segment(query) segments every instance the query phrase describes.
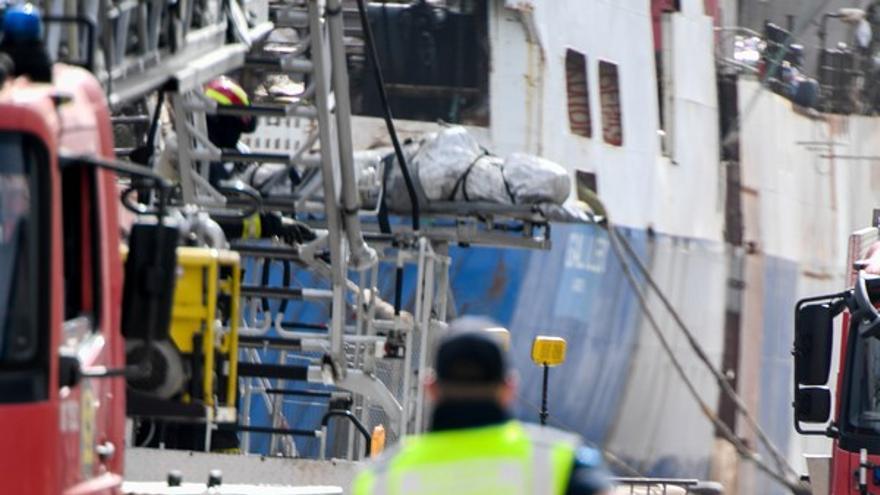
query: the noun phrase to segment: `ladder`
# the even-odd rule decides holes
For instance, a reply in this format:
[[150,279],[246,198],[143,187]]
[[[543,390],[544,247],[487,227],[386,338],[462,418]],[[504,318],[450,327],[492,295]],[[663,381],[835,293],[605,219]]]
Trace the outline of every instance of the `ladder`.
[[[291,195],[258,193],[260,209],[313,215],[316,239],[300,244],[240,242],[232,245],[242,256],[257,260],[278,260],[294,263],[326,282],[319,287],[268,287],[260,283],[242,286],[251,318],[240,331],[244,351],[240,368],[244,380],[240,429],[245,450],[249,449],[252,433],[272,433],[271,453],[296,454],[293,436],[315,436],[321,441],[321,457],[326,453],[326,428],[290,428],[291,421],[283,413],[284,397],[293,396],[340,400],[347,394],[354,421],[347,426],[383,422],[393,438],[423,430],[427,413],[418,378],[424,376],[434,334],[444,329],[449,263],[446,244],[410,232],[387,236],[370,234],[368,245],[358,217],[361,209],[356,182],[342,5],[339,0],[289,0],[268,5],[276,29],[294,30],[296,37],[281,43],[271,32],[246,55],[241,69],[242,81],[252,72],[281,74],[299,86],[296,94],[268,95],[249,107],[219,106],[196,91],[176,91],[170,97],[177,139],[177,163],[183,202],[211,209],[234,209],[242,205],[207,182],[210,162],[279,163],[281,172],[293,167],[301,177],[312,177]],[[263,120],[296,121],[299,137],[288,135],[282,146],[260,151],[219,150],[208,141],[205,117],[209,115],[249,115]],[[262,300],[286,300],[301,305],[329,306],[329,320],[321,332],[292,330],[283,313],[258,318]],[[393,266],[397,299],[391,311],[379,312],[380,259]],[[403,276],[406,265],[416,268],[415,312],[410,316],[401,307]],[[269,426],[252,424],[250,412],[255,400],[272,412]],[[291,390],[286,386],[298,381],[332,384],[339,391]],[[351,430],[347,431],[347,456],[356,459],[359,442]],[[279,350],[277,362],[267,362],[260,353],[262,349]],[[308,366],[289,364],[288,357],[311,357]],[[357,273],[358,283],[349,279],[349,272]],[[380,419],[370,422],[370,411]]]
[[[434,336],[445,328],[449,263],[447,242],[409,231],[391,235],[364,234],[360,222],[361,209],[356,182],[345,40],[354,28],[350,18],[357,12],[350,1],[332,0],[226,0],[46,0],[41,6],[47,14],[46,47],[54,58],[81,64],[94,71],[104,88],[118,125],[144,125],[150,116],[117,114],[132,104],[158,100],[153,96],[161,91],[167,100],[166,111],[177,141],[155,144],[172,153],[179,181],[178,206],[225,213],[267,211],[310,215],[317,238],[298,244],[235,244],[241,255],[256,260],[285,260],[325,282],[318,287],[270,287],[257,283],[241,289],[252,310],[244,328],[240,370],[244,381],[240,425],[245,448],[253,432],[273,432],[273,451],[296,455],[292,437],[300,434],[321,439],[321,457],[327,453],[327,415],[338,411],[327,411],[320,428],[294,429],[283,413],[283,397],[296,392],[309,397],[309,391],[293,391],[285,386],[296,381],[334,385],[333,391],[312,391],[311,396],[347,402],[355,423],[384,423],[392,439],[424,429],[426,413],[418,378],[424,376]],[[207,137],[207,115],[248,115],[262,120],[297,121],[300,131],[286,134],[283,147],[252,151],[217,149]],[[291,195],[265,194],[246,189],[239,196],[208,182],[210,163],[230,161],[291,167],[308,180]],[[267,96],[249,107],[220,106],[202,95],[202,86],[218,76],[232,72],[281,74],[300,86],[299,92]],[[283,314],[257,321],[260,310],[253,302],[268,299],[328,306],[327,322],[319,333],[290,330]],[[407,314],[402,299],[405,268],[415,268],[415,310]],[[273,412],[270,426],[250,424],[250,408],[256,399]],[[394,281],[394,305],[379,299],[379,278],[387,272]],[[360,441],[347,430],[347,457],[356,459]],[[269,347],[280,350],[278,362],[266,362],[260,351]],[[287,357],[312,356],[307,366],[289,365]],[[297,33],[288,43],[274,35],[278,29]]]
[[[41,5],[47,22],[46,45],[51,58],[78,62],[92,70],[103,84],[111,107],[117,108],[126,103],[144,97],[160,88],[169,88],[182,93],[197,89],[213,78],[241,67],[247,51],[251,45],[266,36],[271,28],[271,22],[253,15],[249,24],[241,0],[183,0],[176,2],[161,0],[44,0]],[[236,42],[227,43],[226,36],[230,25]]]

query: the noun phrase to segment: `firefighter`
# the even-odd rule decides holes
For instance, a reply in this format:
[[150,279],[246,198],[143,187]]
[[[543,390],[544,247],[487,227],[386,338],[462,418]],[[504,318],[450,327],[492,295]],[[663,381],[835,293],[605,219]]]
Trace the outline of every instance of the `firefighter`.
[[516,397],[516,378],[508,367],[504,351],[488,329],[499,327],[490,320],[468,317],[452,322],[449,333],[439,345],[435,360],[435,370],[425,383],[428,396],[435,405],[428,434],[405,440],[398,449],[388,451],[354,480],[353,495],[364,495],[448,493],[458,495],[483,495],[515,493],[537,495],[610,495],[611,484],[601,464],[601,457],[596,451],[579,447],[575,436],[550,428],[523,424],[511,418],[510,409]]
[[35,82],[52,82],[52,64],[43,41],[43,32],[44,28],[40,11],[31,3],[11,6],[3,13],[2,22],[0,26],[0,52],[6,53],[13,62],[10,67],[14,76],[26,76]]
[[[314,233],[305,225],[275,213],[262,213],[242,222],[228,219],[220,220],[221,226],[228,237],[236,239],[244,237],[279,237],[289,242],[296,243],[308,242],[315,239]],[[240,142],[241,134],[254,132],[256,125],[256,118],[249,116],[221,115],[207,115],[206,122],[209,140],[217,147],[223,149],[237,149],[243,152],[250,151]],[[205,96],[213,100],[220,106],[250,106],[250,99],[246,91],[228,76],[222,76],[208,83],[204,89]],[[259,184],[254,183],[255,173],[263,164],[223,163],[211,163],[209,178],[210,184],[221,187],[224,181],[241,179],[256,190],[260,190]],[[285,167],[293,185],[299,183],[299,178],[294,169]]]
[[[216,186],[222,181],[234,178],[240,179],[263,195],[267,195],[272,189],[267,182],[278,183],[285,187],[280,188],[281,193],[293,193],[292,188],[299,184],[300,178],[295,169],[282,164],[262,163],[247,164],[239,163],[216,163],[211,165],[210,182]],[[222,149],[237,149],[243,152],[250,151],[240,142],[241,134],[254,132],[256,128],[256,119],[249,116],[208,115],[206,121],[209,139],[216,146]],[[221,106],[250,106],[249,96],[244,89],[227,76],[221,76],[205,86],[205,95]]]
[[[239,149],[239,141],[242,134],[254,132],[256,125],[256,119],[251,116],[219,115],[207,115],[206,120],[209,141],[220,149]],[[206,84],[204,91],[205,96],[214,101],[220,106],[250,106],[250,100],[246,91],[229,77],[222,76]],[[232,178],[237,169],[244,167],[233,163],[211,163],[209,181],[215,185]]]

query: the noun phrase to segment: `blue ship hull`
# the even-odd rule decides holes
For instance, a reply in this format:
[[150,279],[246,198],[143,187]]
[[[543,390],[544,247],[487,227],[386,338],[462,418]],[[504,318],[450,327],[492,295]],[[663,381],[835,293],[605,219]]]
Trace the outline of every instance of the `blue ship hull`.
[[[715,433],[659,345],[603,229],[594,225],[554,225],[552,249],[545,251],[454,246],[450,251],[453,262],[449,275],[457,314],[489,315],[510,329],[512,337],[512,360],[520,377],[520,394],[516,409],[517,416],[528,421],[538,420],[542,374],[528,357],[533,337],[539,334],[561,336],[568,341],[568,361],[550,371],[550,424],[580,433],[587,443],[607,449],[643,475],[708,478]],[[725,319],[729,310],[728,272],[736,253],[723,245],[627,230],[625,235],[718,367],[724,348]],[[792,439],[789,413],[793,314],[798,270],[794,262],[764,257],[763,312],[760,369],[747,371],[759,375],[759,420],[777,446],[785,450]],[[648,304],[704,400],[714,408],[719,404],[718,387],[652,293]],[[285,411],[294,428],[313,428],[319,423],[322,407],[287,404]],[[324,321],[327,312],[313,305],[297,305],[287,310],[287,318],[296,321]],[[383,267],[381,292],[390,300],[393,293],[392,266]],[[405,306],[412,308],[415,273],[410,269],[404,278]],[[305,455],[315,451],[316,442],[302,438],[297,446]],[[257,452],[267,449],[266,438],[257,434],[251,444]],[[255,403],[254,422],[265,412]],[[318,280],[301,278],[299,282],[315,285]],[[648,284],[639,280],[644,292]]]

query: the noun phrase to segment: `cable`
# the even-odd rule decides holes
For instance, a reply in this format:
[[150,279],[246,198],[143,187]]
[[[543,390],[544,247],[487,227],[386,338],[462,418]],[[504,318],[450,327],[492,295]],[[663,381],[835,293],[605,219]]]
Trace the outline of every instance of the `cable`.
[[[269,287],[270,283],[270,274],[273,260],[269,258],[264,258],[261,272],[261,283],[263,287]],[[291,287],[291,261],[287,260],[280,260],[283,268],[282,285],[285,289]],[[289,300],[286,298],[282,298],[278,309],[277,314],[286,315]],[[264,297],[260,298],[263,311],[272,316],[269,298]]]
[[396,130],[385,86],[384,76],[381,69],[370,23],[367,14],[364,0],[357,0],[357,4],[365,43],[368,48],[368,54],[373,63],[373,72],[383,111],[385,123],[390,136],[406,187],[412,209],[412,227],[414,231],[418,231],[420,226],[420,207],[413,182]]
[[136,441],[136,447],[148,447],[154,436],[156,428],[155,423],[156,422],[150,421],[149,424],[150,429],[147,435],[147,438],[142,441],[138,446]]
[[660,328],[659,324],[649,308],[647,299],[637,282],[621,246],[617,231],[609,222],[607,227],[612,247],[622,266],[625,277],[637,296],[640,306],[652,329],[670,360],[673,367],[684,383],[687,389],[699,406],[704,416],[714,425],[724,438],[734,446],[741,458],[753,463],[760,470],[776,481],[790,489],[794,494],[805,495],[810,493],[810,489],[800,482],[788,479],[784,474],[778,473],[763,461],[758,453],[748,448],[713,411],[711,407],[702,399],[695,385],[676,356],[668,340]]
[[[601,452],[605,458],[609,463],[618,467],[627,473],[627,475],[642,478],[647,477],[618,456],[606,449],[588,440],[581,438],[585,445]],[[567,424],[552,414],[548,414],[548,421],[551,425],[566,431],[575,432],[577,429]],[[541,407],[517,393],[516,397],[521,403],[533,409],[537,412],[541,411]]]
[[615,235],[646,280],[653,291],[657,294],[664,306],[671,315],[679,328],[685,336],[689,344],[700,360],[710,371],[721,389],[734,403],[735,407],[742,415],[746,422],[754,431],[776,462],[779,469],[785,469],[797,476],[798,474],[773,444],[767,435],[750,412],[740,397],[719,369],[715,367],[693,334],[686,325],[667,297],[659,287],[640,258],[635,252],[629,242],[615,229]]

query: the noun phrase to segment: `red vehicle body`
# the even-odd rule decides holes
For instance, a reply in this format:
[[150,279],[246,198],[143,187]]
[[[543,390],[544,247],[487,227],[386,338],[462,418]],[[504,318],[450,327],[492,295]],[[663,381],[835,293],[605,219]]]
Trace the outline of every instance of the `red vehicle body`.
[[121,492],[125,422],[125,378],[85,378],[63,385],[62,353],[77,355],[83,371],[118,367],[124,366],[124,344],[119,330],[123,272],[119,249],[118,195],[114,172],[86,167],[61,168],[61,155],[85,155],[112,159],[113,141],[109,110],[101,87],[92,74],[82,69],[58,64],[54,69],[54,84],[38,84],[19,78],[0,88],[0,202],[0,267],[0,273],[11,275],[0,281],[0,437],[5,448],[0,449],[0,477],[3,493],[38,494],[113,494]]
[[[848,262],[853,269],[850,280],[854,288],[840,293],[806,299],[797,304],[794,354],[795,358],[795,427],[802,434],[825,435],[833,438],[832,453],[820,469],[816,463],[810,470],[813,493],[829,493],[833,495],[880,494],[880,330],[880,277],[880,241],[876,241],[880,230],[871,227],[851,236]],[[840,342],[838,369],[829,375],[832,365],[831,352],[834,339]],[[842,312],[840,329],[835,333],[832,322]],[[803,428],[801,423],[822,425],[812,429]]]
[[[858,450],[852,451],[841,448],[839,440],[835,439],[832,446],[830,492],[833,495],[860,493],[857,473],[860,467],[860,454]],[[842,403],[840,390],[843,390],[845,373],[839,372],[836,380],[838,392],[835,397],[835,423],[840,424]],[[841,328],[841,343],[848,342],[850,334],[850,312],[844,312]],[[841,345],[840,354],[840,363],[847,363],[848,345]],[[880,458],[876,456],[869,456],[869,462],[880,462]],[[873,491],[869,488],[867,493],[880,493],[880,491]]]

